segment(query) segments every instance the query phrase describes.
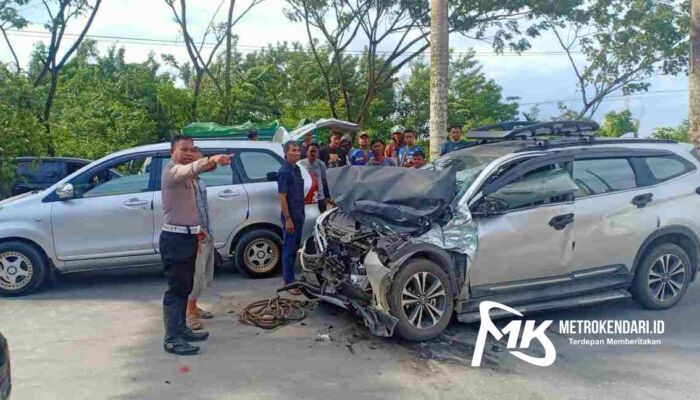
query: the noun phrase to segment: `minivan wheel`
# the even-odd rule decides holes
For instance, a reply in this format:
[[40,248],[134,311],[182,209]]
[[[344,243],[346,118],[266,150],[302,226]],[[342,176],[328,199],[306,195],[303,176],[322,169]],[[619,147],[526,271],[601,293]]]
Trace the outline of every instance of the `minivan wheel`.
[[246,233],[240,237],[235,246],[235,258],[237,267],[247,275],[252,278],[261,278],[268,277],[278,272],[281,259],[281,240],[279,236],[273,232],[265,229],[256,229]]
[[35,291],[40,287],[48,273],[48,264],[42,254],[32,245],[22,242],[11,241],[9,242],[0,243],[0,295],[7,296],[16,296],[29,294]]
[[653,248],[644,258],[642,262],[638,267],[631,288],[632,296],[644,307],[650,309],[666,309],[672,307],[679,302],[687,290],[691,277],[691,262],[685,251],[677,245],[669,243],[664,243]]
[[453,310],[453,295],[447,273],[432,261],[421,259],[416,259],[409,262],[395,275],[390,292],[389,301],[392,315],[399,319],[395,329],[396,334],[405,339],[413,341],[424,341],[434,339],[446,328],[450,321]]

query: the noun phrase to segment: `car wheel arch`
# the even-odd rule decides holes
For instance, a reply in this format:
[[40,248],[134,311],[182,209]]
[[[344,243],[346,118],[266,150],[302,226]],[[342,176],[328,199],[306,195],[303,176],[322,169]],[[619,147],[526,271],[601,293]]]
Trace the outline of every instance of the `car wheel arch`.
[[233,254],[236,246],[241,237],[251,231],[261,229],[270,231],[282,238],[282,229],[278,226],[274,224],[270,223],[261,222],[244,226],[235,233],[233,238],[229,247],[229,254]]
[[5,237],[0,240],[0,244],[10,242],[21,242],[31,246],[38,250],[52,269],[56,269],[53,260],[48,255],[44,248],[36,242],[30,239],[22,237]]
[[700,241],[695,233],[688,228],[681,226],[669,226],[657,230],[646,239],[636,254],[633,265],[632,274],[636,273],[637,268],[648,252],[660,244],[665,243],[672,243],[681,247],[689,255],[693,269],[693,273],[691,281],[694,281],[697,273],[700,254]]
[[391,259],[390,266],[392,270],[396,271],[410,261],[417,259],[425,259],[434,262],[448,274],[454,296],[458,295],[459,291],[459,287],[455,270],[455,266],[453,261],[449,254],[443,249],[431,244],[426,243],[416,244],[399,250],[390,256]]

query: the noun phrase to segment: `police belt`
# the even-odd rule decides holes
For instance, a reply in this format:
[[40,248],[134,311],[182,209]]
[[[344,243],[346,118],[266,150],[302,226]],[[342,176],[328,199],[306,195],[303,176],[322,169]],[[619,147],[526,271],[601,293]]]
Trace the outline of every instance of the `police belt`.
[[201,226],[195,226],[191,227],[187,226],[179,226],[164,224],[162,230],[168,232],[184,234],[199,234],[201,230]]

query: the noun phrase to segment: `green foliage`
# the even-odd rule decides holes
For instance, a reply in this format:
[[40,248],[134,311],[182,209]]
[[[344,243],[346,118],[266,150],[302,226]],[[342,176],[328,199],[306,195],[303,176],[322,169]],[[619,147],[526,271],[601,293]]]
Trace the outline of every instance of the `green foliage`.
[[631,110],[627,109],[619,112],[613,111],[606,113],[600,127],[599,136],[610,137],[620,137],[631,132],[636,137],[638,130],[638,124],[636,120],[632,118]]
[[[550,19],[549,22],[561,46],[570,56],[572,67],[578,81],[577,85],[582,97],[583,105],[578,117],[592,117],[605,98],[615,92],[620,91],[625,95],[648,91],[651,84],[645,80],[656,75],[674,75],[684,72],[688,64],[689,40],[689,2],[676,0],[592,0],[559,19]],[[582,52],[585,57],[585,62],[579,62],[575,52]]]
[[689,142],[689,122],[686,118],[678,127],[661,127],[657,128],[652,132],[651,137],[655,139],[665,139],[674,140],[680,142]]
[[3,138],[0,142],[0,198],[9,193],[9,182],[14,176],[14,167],[13,158],[22,155],[41,155],[45,148],[46,138],[44,129],[37,119],[37,112],[41,106],[37,100],[38,96],[36,91],[26,78],[9,70],[6,65],[0,63],[0,138]]
[[[493,80],[488,80],[482,71],[481,67],[474,57],[474,52],[456,58],[451,57],[448,80],[448,124],[459,124],[468,128],[476,126],[514,119],[518,112],[518,105],[511,99],[503,99],[502,90]],[[411,63],[411,73],[401,84],[401,91],[397,106],[399,117],[407,126],[415,127],[422,132],[426,132],[429,118],[429,95],[430,75],[429,66],[421,60]]]

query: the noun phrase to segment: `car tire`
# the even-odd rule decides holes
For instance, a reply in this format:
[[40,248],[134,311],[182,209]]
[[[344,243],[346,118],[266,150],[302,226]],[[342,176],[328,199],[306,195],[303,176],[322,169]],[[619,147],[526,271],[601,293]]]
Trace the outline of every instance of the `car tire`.
[[679,302],[687,290],[692,274],[692,264],[686,252],[680,246],[670,243],[664,243],[654,247],[645,256],[637,268],[633,282],[630,289],[634,299],[645,308],[657,310],[670,308]]
[[389,301],[392,315],[399,319],[394,332],[405,340],[416,341],[425,341],[433,339],[440,335],[450,322],[454,305],[454,299],[448,274],[433,261],[422,259],[410,260],[395,276],[390,291]]
[[271,276],[278,273],[281,264],[282,252],[282,242],[280,237],[275,233],[266,229],[254,229],[242,235],[238,240],[234,248],[236,266],[245,274],[249,277],[254,278],[263,278]]
[[5,296],[17,296],[26,295],[35,292],[44,282],[49,274],[48,262],[42,253],[34,246],[27,243],[16,241],[0,243],[0,295]]

